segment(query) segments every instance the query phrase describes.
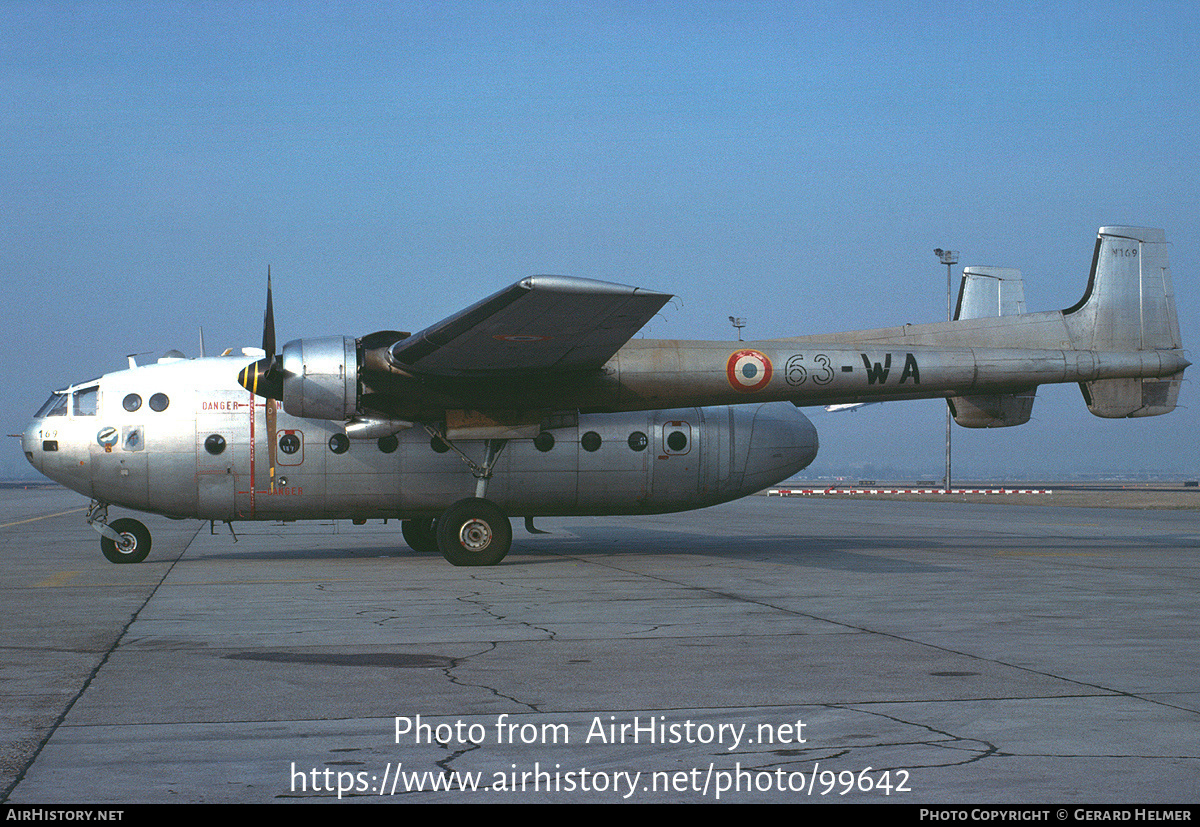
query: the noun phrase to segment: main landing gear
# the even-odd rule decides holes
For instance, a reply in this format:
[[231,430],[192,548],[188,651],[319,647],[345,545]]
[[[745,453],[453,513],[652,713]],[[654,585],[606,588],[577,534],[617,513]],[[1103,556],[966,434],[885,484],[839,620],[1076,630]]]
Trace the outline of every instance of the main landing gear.
[[439,552],[452,564],[458,566],[488,566],[498,564],[510,550],[512,541],[512,529],[508,518],[500,508],[487,499],[475,497],[461,500],[451,506],[436,520],[427,518],[410,519],[402,521],[402,532],[407,545],[419,552]]
[[86,519],[89,525],[101,535],[100,544],[103,554],[110,562],[118,564],[139,563],[145,560],[151,549],[152,541],[151,534],[144,524],[132,518],[121,518],[109,523],[107,514],[108,504],[93,502],[89,507]]
[[437,520],[428,518],[404,519],[401,524],[402,535],[409,547],[416,551],[424,553],[439,553],[437,542]]
[[508,439],[489,439],[485,441],[485,454],[482,465],[471,459],[457,445],[429,425],[424,425],[432,437],[456,452],[471,470],[476,480],[475,496],[460,500],[452,505],[437,519],[423,518],[403,520],[402,533],[407,543],[416,551],[438,551],[452,564],[458,566],[489,566],[498,564],[512,547],[512,529],[508,517],[496,504],[485,498],[487,486],[496,463],[507,443]]
[[461,500],[448,508],[438,521],[437,530],[437,541],[439,549],[449,562],[458,566],[487,566],[499,564],[511,548],[512,528],[507,516],[495,504],[485,499],[476,497]]

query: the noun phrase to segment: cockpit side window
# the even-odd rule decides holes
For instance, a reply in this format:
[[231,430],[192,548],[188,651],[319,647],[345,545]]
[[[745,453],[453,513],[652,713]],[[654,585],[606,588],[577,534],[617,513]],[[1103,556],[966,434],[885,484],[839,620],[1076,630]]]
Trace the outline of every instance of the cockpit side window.
[[65,416],[67,412],[69,395],[64,392],[58,391],[53,393],[36,414],[34,418],[40,418],[52,416]]
[[74,403],[73,408],[73,415],[78,416],[95,416],[98,412],[98,386],[91,387],[78,390],[73,394]]

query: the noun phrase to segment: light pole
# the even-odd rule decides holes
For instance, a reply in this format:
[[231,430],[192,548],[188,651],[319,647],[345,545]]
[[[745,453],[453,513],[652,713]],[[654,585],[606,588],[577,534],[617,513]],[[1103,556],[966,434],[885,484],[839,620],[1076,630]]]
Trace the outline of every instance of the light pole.
[[[941,262],[947,266],[947,322],[952,321],[952,267],[959,261],[959,251],[945,250],[939,248],[934,251]],[[951,431],[952,419],[949,404],[947,404],[946,415],[946,443],[945,466],[945,493],[949,494],[951,489]]]

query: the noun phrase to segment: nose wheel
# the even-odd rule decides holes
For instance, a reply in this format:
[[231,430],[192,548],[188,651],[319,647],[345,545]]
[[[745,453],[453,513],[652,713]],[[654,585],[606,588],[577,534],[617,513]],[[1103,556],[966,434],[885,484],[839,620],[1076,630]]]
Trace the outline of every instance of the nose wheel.
[[86,521],[101,537],[100,542],[102,553],[111,563],[140,563],[147,557],[151,548],[151,536],[146,526],[136,519],[122,518],[108,523],[108,504],[93,500],[88,509]]
[[122,518],[114,521],[106,526],[118,535],[118,541],[102,535],[100,543],[103,554],[110,562],[119,564],[128,563],[139,563],[145,560],[150,551],[152,542],[150,532],[140,521],[129,518]]
[[452,564],[458,566],[489,566],[498,564],[505,556],[511,547],[512,531],[508,518],[494,503],[482,498],[469,498],[460,501],[451,506],[437,521],[437,545],[444,557]]

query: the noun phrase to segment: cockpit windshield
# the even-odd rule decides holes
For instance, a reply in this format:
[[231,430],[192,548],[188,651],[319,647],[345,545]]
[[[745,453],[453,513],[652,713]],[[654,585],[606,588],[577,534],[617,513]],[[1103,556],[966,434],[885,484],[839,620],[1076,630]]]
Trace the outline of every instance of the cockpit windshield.
[[97,383],[89,386],[73,389],[67,389],[54,391],[49,398],[36,413],[34,418],[39,419],[47,417],[66,416],[69,410],[74,417],[87,416],[94,416],[98,415],[99,387]]
[[67,412],[69,396],[66,391],[55,391],[37,412],[34,417],[38,419],[50,416],[65,416]]

